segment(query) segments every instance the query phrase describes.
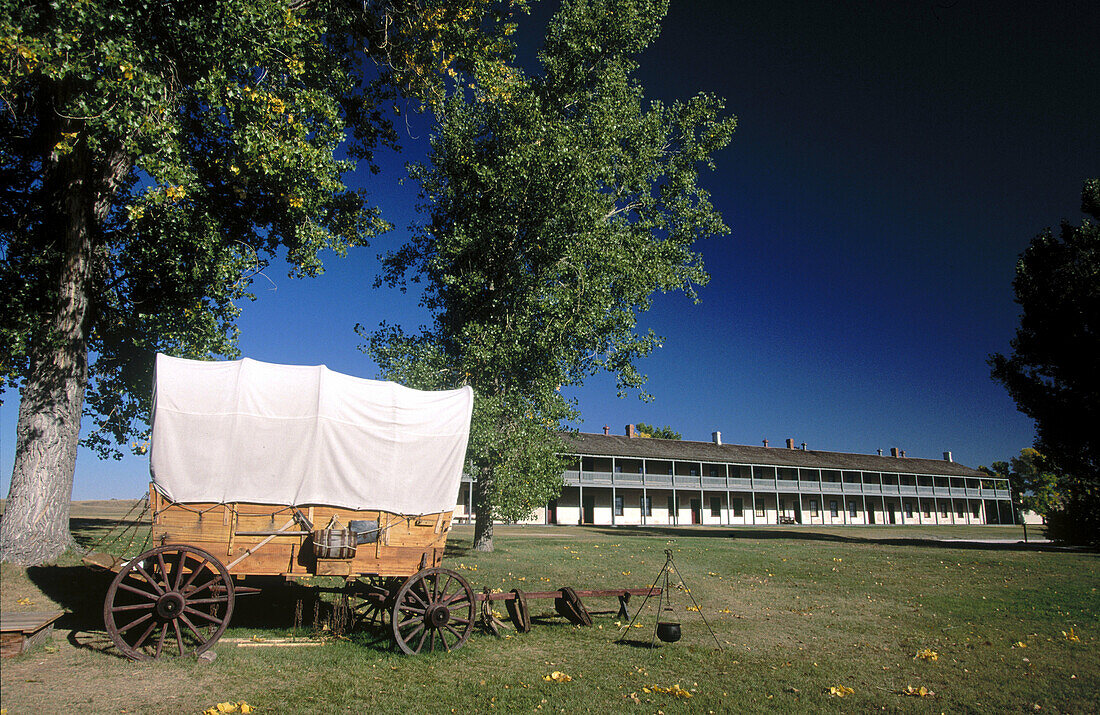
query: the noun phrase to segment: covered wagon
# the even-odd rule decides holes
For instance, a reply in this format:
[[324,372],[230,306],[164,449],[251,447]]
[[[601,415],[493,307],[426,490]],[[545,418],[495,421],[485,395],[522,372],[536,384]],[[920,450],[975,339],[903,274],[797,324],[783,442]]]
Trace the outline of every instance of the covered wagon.
[[465,579],[441,565],[464,464],[473,400],[471,388],[431,392],[341,374],[323,367],[275,365],[251,360],[204,362],[157,355],[152,419],[150,500],[153,548],[130,560],[112,564],[117,573],[108,590],[103,612],[107,631],[119,650],[134,659],[201,653],[211,647],[229,624],[237,594],[258,590],[240,583],[245,576],[339,576],[350,582],[365,579],[367,597],[389,616],[395,642],[405,653],[458,648],[467,640],[475,618],[475,596]]

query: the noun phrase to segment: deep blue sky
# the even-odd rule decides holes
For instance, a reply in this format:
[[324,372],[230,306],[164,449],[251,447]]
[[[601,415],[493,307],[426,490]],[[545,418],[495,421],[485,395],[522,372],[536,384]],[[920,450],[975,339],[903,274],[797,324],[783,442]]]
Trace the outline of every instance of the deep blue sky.
[[[1010,287],[1017,256],[1036,233],[1065,219],[1080,223],[1079,196],[1083,179],[1100,175],[1100,62],[1097,58],[1100,16],[1091,2],[718,2],[675,0],[658,41],[641,58],[639,77],[651,97],[667,101],[703,90],[723,95],[740,126],[705,183],[732,232],[699,245],[713,278],[696,306],[680,295],[661,296],[639,323],[665,337],[664,347],[642,364],[654,402],[616,398],[613,379],[598,378],[576,391],[585,431],[621,430],[630,422],[670,424],[688,439],[707,440],[718,429],[727,443],[780,445],[788,436],[815,449],[866,452],[898,446],[912,456],[939,458],[945,449],[971,467],[1011,457],[1033,440],[1033,425],[989,377],[986,356],[1007,349],[1019,318]],[[421,123],[407,133],[404,155],[383,157],[384,173],[360,178],[397,230],[343,260],[332,259],[323,278],[296,282],[275,266],[256,283],[257,302],[244,306],[241,347],[248,357],[275,362],[319,364],[362,377],[376,377],[376,367],[360,352],[353,325],[395,321],[413,329],[424,321],[415,295],[372,289],[379,252],[401,243],[414,216],[415,188],[397,185],[403,160],[417,157],[427,134]],[[149,478],[145,459],[103,463],[82,451],[77,468],[74,498],[132,497],[143,492]],[[0,488],[6,494],[12,460],[17,403],[10,395],[0,414]],[[544,19],[553,3],[545,0],[535,19]]]

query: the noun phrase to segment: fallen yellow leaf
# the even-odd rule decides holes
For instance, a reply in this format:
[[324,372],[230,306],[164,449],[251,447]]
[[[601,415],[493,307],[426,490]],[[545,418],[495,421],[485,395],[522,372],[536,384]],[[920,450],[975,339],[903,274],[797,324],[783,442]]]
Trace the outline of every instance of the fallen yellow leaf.
[[574,679],[572,677],[560,671],[553,671],[551,674],[543,677],[544,681],[549,681],[561,683],[570,682]]
[[[683,689],[679,684],[675,684],[668,687],[663,687],[656,685],[649,686],[649,688],[652,692],[668,694],[685,699],[693,697],[692,693]],[[644,687],[642,690],[648,692]]]
[[854,694],[854,690],[849,687],[841,685],[831,686],[829,690],[830,695],[843,698],[847,695]]
[[914,658],[921,659],[929,661],[938,661],[938,653],[926,648],[918,651]]
[[899,693],[906,696],[925,697],[931,697],[935,695],[935,693],[924,686],[915,689],[913,686],[909,685]]
[[1080,640],[1079,636],[1076,635],[1072,626],[1068,632],[1062,631],[1063,636],[1068,640],[1074,642],[1079,642]]

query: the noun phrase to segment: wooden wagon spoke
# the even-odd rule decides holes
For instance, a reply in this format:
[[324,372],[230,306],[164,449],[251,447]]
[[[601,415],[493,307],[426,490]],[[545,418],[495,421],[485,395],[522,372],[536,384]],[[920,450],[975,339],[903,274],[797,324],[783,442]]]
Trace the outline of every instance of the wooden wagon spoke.
[[162,651],[165,639],[169,626],[170,625],[166,622],[162,624],[162,626],[158,638],[153,658],[159,658]]
[[110,610],[113,613],[136,610],[152,610],[156,605],[151,602],[149,603],[144,603],[122,606],[112,606]]
[[169,581],[169,571],[162,552],[158,552],[156,556],[159,567],[159,572],[163,580],[165,587],[168,587]]
[[176,589],[182,592],[186,592],[191,586],[195,580],[208,564],[208,560],[204,559],[197,567],[193,569],[190,575],[186,581]]
[[119,632],[122,633],[129,630],[135,626],[140,624],[152,618],[153,614],[150,612],[118,628]]
[[119,583],[118,588],[154,601],[159,597],[157,593],[137,588],[125,583]]
[[134,562],[134,568],[156,592],[158,596],[165,593],[164,589],[151,577],[141,564]]
[[187,603],[190,605],[208,605],[224,603],[228,601],[228,596],[216,596],[211,598],[201,599],[187,599]]
[[430,629],[424,629],[420,636],[415,652],[420,653],[423,647],[425,641],[428,635]]
[[445,605],[450,606],[457,603],[462,603],[459,599],[467,595],[462,591],[458,591],[451,596],[447,598],[442,600],[442,604]]
[[220,576],[216,576],[200,586],[189,591],[185,591],[189,597],[201,592],[209,588],[218,582],[222,580]]
[[419,594],[415,593],[415,591],[411,590],[408,593],[409,596],[411,596],[420,602],[420,603],[424,608],[428,608],[429,602],[423,598],[421,598]]
[[179,619],[173,619],[171,622],[175,632],[176,639],[178,646],[178,653],[181,657],[184,654],[185,650],[182,633],[179,624]]
[[135,649],[140,648],[147,638],[153,632],[157,625],[155,621],[150,623],[148,627],[138,639],[133,646]]
[[[187,569],[188,552],[182,550],[176,565],[176,571],[173,586],[173,590],[180,591],[184,574]],[[192,573],[196,573],[202,568],[200,563],[200,567],[195,569]]]
[[400,606],[400,610],[403,612],[415,613],[421,615],[422,615],[426,612],[426,608],[423,608],[406,603]]
[[179,616],[178,620],[182,621],[194,634],[198,638],[200,642],[204,640],[204,636],[199,630],[183,612]]
[[185,606],[183,610],[184,613],[189,613],[193,615],[199,616],[219,625],[223,623],[224,621],[209,613],[196,609],[192,608],[189,606]]

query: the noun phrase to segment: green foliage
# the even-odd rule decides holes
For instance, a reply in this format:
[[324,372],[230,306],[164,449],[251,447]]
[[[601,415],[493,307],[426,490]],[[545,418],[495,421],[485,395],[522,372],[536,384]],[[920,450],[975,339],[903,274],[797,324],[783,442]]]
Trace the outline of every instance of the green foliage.
[[[92,354],[85,412],[99,418],[99,428],[84,440],[104,454],[118,454],[112,445],[139,435],[147,415],[153,353],[160,351],[190,357],[235,356],[239,301],[251,299],[250,284],[277,254],[287,260],[295,277],[319,274],[325,252],[341,255],[389,227],[359,191],[348,188],[343,179],[359,159],[373,168],[372,151],[397,139],[385,110],[399,94],[431,104],[446,88],[446,70],[491,63],[510,27],[502,4],[476,0],[394,0],[382,2],[287,3],[276,0],[221,0],[205,3],[87,0],[55,3],[5,3],[0,18],[0,96],[4,109],[0,116],[0,284],[0,388],[19,386],[56,350]],[[89,299],[75,343],[55,333],[53,317],[69,291]],[[88,267],[73,277],[65,270],[78,262]]]
[[[428,333],[413,340],[397,332],[377,336],[373,349],[435,344],[458,380],[474,386],[478,398],[470,458],[480,475],[505,463],[532,466],[507,455],[540,450],[561,421],[576,415],[559,390],[603,370],[616,374],[621,393],[643,387],[645,380],[635,363],[661,344],[659,336],[636,330],[637,314],[649,309],[654,292],[682,291],[691,296],[708,280],[695,241],[728,231],[697,181],[699,172],[731,138],[735,120],[721,117],[723,102],[705,93],[670,106],[643,102],[643,88],[632,76],[635,56],[655,38],[667,4],[657,0],[601,0],[597,2],[565,2],[550,23],[544,48],[539,54],[542,71],[532,74],[501,64],[475,66],[467,91],[453,94],[440,104],[428,164],[411,167],[421,184],[428,219],[402,248],[385,256],[385,282],[402,286],[408,273],[425,283],[424,303],[436,320]],[[496,508],[510,498],[496,481],[492,498]],[[560,486],[560,476],[547,466],[545,476]],[[543,481],[521,479],[507,487]]]
[[[1095,541],[1100,533],[1100,429],[1100,387],[1096,369],[1100,362],[1100,224],[1093,222],[1100,218],[1100,179],[1086,181],[1082,198],[1082,211],[1090,215],[1079,227],[1063,221],[1058,239],[1048,229],[1034,238],[1020,259],[1013,286],[1022,314],[1009,358],[999,354],[990,357],[993,378],[1005,385],[1020,410],[1035,420],[1037,431],[1036,448],[1049,459],[1050,466],[1058,475],[1058,487],[1065,500],[1059,516],[1050,521],[1053,535],[1073,541]],[[1059,523],[1069,528],[1059,532]]]
[[659,439],[682,440],[682,434],[673,430],[670,426],[658,427],[640,422],[636,424],[636,428],[640,436]]
[[1009,479],[1012,502],[1021,509],[1033,511],[1047,518],[1061,507],[1063,499],[1059,489],[1057,476],[1051,469],[1046,458],[1033,448],[1023,448],[1018,457],[1013,457],[1010,462],[996,461],[990,467],[980,466],[980,470],[991,476]]

